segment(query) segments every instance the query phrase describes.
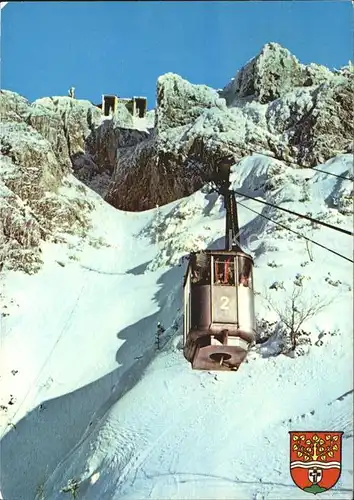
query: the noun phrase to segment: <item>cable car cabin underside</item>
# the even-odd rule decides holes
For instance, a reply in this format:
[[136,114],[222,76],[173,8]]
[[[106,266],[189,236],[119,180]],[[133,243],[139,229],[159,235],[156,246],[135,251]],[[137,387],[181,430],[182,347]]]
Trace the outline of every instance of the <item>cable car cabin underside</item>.
[[239,248],[215,251],[207,250],[191,254],[184,282],[184,356],[192,365],[193,369],[212,370],[237,370],[246,357],[248,349],[255,339],[255,323],[252,266],[253,268],[253,259]]

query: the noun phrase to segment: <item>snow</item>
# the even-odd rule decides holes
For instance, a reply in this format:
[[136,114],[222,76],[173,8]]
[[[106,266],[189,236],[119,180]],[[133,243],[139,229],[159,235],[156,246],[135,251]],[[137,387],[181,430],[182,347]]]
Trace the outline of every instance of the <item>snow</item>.
[[[18,272],[2,272],[0,284],[1,311],[9,314],[1,318],[2,362],[0,372],[0,404],[7,406],[7,411],[0,410],[3,460],[0,489],[5,499],[49,498],[53,500],[65,498],[61,490],[74,480],[78,483],[77,498],[87,500],[150,499],[278,499],[309,498],[289,478],[289,430],[343,430],[343,471],[335,488],[320,495],[322,499],[352,499],[353,391],[352,264],[311,243],[312,260],[303,240],[250,211],[247,207],[278,221],[352,259],[352,238],[240,197],[239,216],[243,246],[254,256],[257,318],[272,321],[275,314],[264,297],[267,293],[280,308],[290,294],[296,274],[303,276],[304,301],[318,293],[330,303],[304,325],[312,342],[303,356],[274,356],[278,339],[272,336],[264,345],[253,347],[238,373],[192,371],[181,350],[182,340],[181,289],[184,267],[177,265],[192,247],[221,246],[224,229],[224,211],[221,198],[203,189],[186,198],[140,214],[115,210],[89,189],[89,201],[94,203],[92,236],[101,244],[96,246],[71,241],[71,245],[43,243],[43,268],[32,277]],[[262,154],[244,158],[232,171],[232,186],[239,191],[333,223],[351,229],[352,217],[340,212],[332,200],[348,192],[351,182],[308,169],[295,169]],[[352,176],[352,154],[338,156],[317,168],[341,175]],[[156,322],[160,321],[166,327],[160,352],[155,349]],[[268,288],[276,281],[283,283],[284,290]],[[12,394],[15,404],[8,404]]]
[[149,132],[149,129],[152,128],[151,123],[149,119],[149,117],[139,118],[141,117],[133,117],[133,128],[138,130],[140,131]]
[[299,121],[303,115],[311,112],[311,109],[314,105],[313,89],[305,88],[299,88],[294,91],[290,92],[282,97],[273,101],[269,106],[267,112],[269,130],[273,133],[283,132],[293,124]]

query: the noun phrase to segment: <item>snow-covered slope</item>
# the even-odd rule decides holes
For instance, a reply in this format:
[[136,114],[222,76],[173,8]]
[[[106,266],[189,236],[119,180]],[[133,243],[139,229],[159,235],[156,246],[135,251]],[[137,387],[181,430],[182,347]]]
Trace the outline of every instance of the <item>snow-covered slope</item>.
[[[188,197],[143,213],[126,213],[113,208],[88,189],[88,200],[95,205],[90,245],[72,236],[71,244],[43,244],[43,268],[33,277],[11,270],[1,275],[1,323],[2,357],[0,377],[2,451],[1,492],[4,499],[29,500],[73,498],[89,500],[150,499],[280,499],[309,498],[293,484],[289,472],[289,430],[344,430],[342,476],[336,487],[320,498],[352,499],[353,392],[352,373],[353,350],[352,309],[352,264],[257,215],[250,208],[352,259],[352,238],[241,197],[239,211],[244,248],[254,255],[257,316],[259,325],[280,323],[274,308],[282,309],[295,287],[302,290],[298,306],[325,298],[327,304],[305,323],[294,357],[285,356],[279,329],[265,342],[254,347],[238,373],[193,372],[182,354],[181,309],[183,268],[179,259],[193,249],[222,244],[225,217],[221,199],[203,189]],[[246,157],[233,169],[232,180],[234,188],[347,229],[353,224],[348,203],[352,182],[307,169],[294,169],[279,161],[260,155]],[[352,154],[340,155],[319,168],[345,177],[352,174]],[[160,320],[166,329],[161,350],[155,351],[156,322]],[[91,244],[99,240],[98,249]]]

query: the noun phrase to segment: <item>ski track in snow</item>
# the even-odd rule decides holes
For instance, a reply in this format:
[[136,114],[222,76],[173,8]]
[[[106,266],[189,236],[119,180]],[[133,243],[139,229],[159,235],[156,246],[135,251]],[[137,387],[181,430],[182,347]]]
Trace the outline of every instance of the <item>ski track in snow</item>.
[[[90,500],[187,499],[223,499],[268,500],[309,498],[292,482],[289,472],[288,430],[343,430],[343,474],[335,488],[320,495],[323,500],[352,498],[353,393],[352,374],[352,328],[348,328],[352,305],[351,265],[314,246],[312,262],[302,240],[290,238],[285,230],[274,231],[271,224],[241,206],[239,216],[247,249],[255,255],[256,290],[262,294],[275,281],[283,281],[287,290],[297,272],[307,277],[307,287],[337,299],[308,323],[313,341],[323,339],[323,346],[312,345],[306,355],[293,359],[280,355],[272,358],[264,346],[258,351],[252,350],[237,374],[193,371],[181,353],[181,282],[184,270],[173,264],[186,254],[190,240],[204,242],[199,236],[207,234],[211,242],[223,234],[224,214],[220,199],[199,192],[159,209],[159,217],[173,223],[173,211],[180,209],[180,226],[152,244],[151,227],[158,215],[155,210],[134,214],[117,211],[92,194],[97,204],[95,236],[104,238],[111,246],[98,249],[82,248],[79,262],[69,262],[65,245],[44,244],[45,267],[38,275],[30,277],[8,272],[3,290],[6,300],[13,298],[18,305],[2,323],[6,364],[1,367],[1,405],[12,393],[17,400],[0,419],[4,460],[0,488],[5,499],[26,500],[30,498],[60,500],[64,494],[59,492],[71,478],[79,481],[78,499]],[[301,213],[326,214],[329,222],[350,228],[351,220],[326,204],[348,183],[311,170],[310,201],[300,202],[302,184],[288,185],[287,176],[309,177],[308,169],[295,171],[289,167],[280,174],[277,191],[266,195]],[[244,159],[232,175],[233,184],[247,194],[263,196],[259,187],[266,179],[272,160],[260,154]],[[334,238],[332,232],[289,217],[273,210],[270,215],[305,234],[345,255],[352,254],[352,242],[345,234]],[[352,155],[342,155],[319,167],[338,174],[348,171]],[[156,324],[159,319],[165,327],[160,352],[154,352]],[[271,319],[273,313],[256,296],[258,317]],[[269,214],[253,200],[242,202],[261,213]],[[273,291],[273,299],[282,300],[283,291]],[[319,336],[323,330],[339,332],[335,335]],[[58,267],[56,260],[64,261],[65,267]],[[276,269],[268,265],[272,261],[278,262]]]

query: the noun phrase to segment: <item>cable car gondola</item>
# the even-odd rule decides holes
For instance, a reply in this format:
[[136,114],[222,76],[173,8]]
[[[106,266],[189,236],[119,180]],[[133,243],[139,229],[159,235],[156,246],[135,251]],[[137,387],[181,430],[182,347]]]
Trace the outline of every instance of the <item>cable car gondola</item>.
[[237,370],[246,357],[249,346],[255,341],[255,322],[253,280],[253,260],[251,256],[242,251],[240,247],[236,200],[234,194],[229,188],[229,173],[221,181],[218,192],[224,196],[224,203],[226,211],[226,223],[225,250],[206,250],[190,253],[184,281],[184,329],[183,350],[185,358],[191,363],[193,369],[210,370]]

